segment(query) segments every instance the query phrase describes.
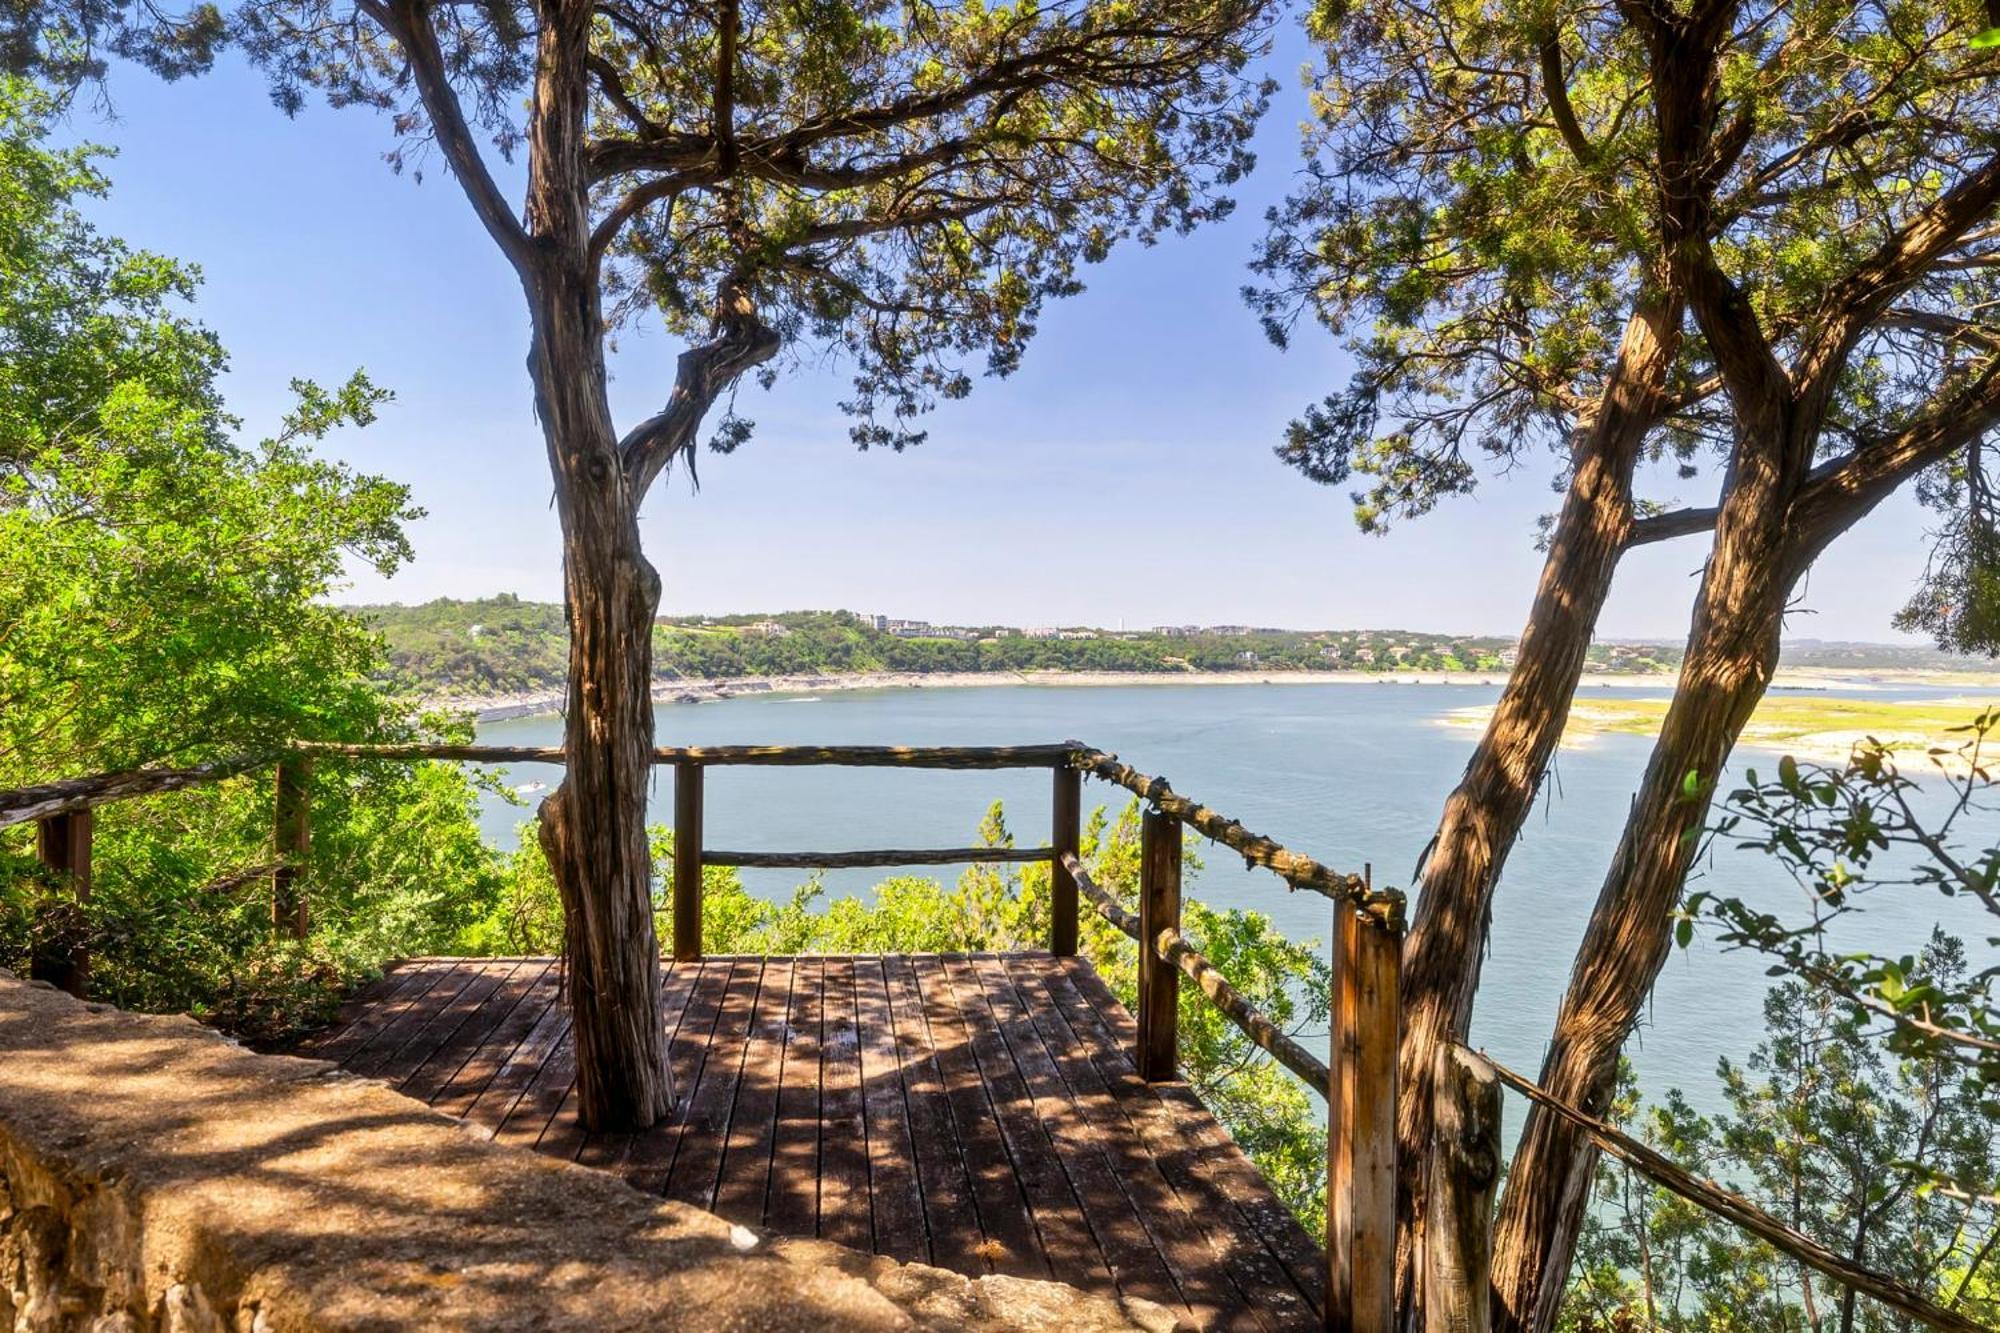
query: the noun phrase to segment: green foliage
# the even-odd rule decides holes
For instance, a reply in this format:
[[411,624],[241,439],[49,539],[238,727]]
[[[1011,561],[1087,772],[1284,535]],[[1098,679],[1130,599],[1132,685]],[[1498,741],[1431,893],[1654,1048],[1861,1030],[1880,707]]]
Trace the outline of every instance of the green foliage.
[[[897,633],[847,611],[662,618],[655,628],[655,678],[664,682],[879,673],[1090,671],[1160,674],[1326,670],[1385,672],[1497,669],[1510,640],[1403,630],[1299,631],[1244,627],[1177,628],[1173,632],[1069,629],[1066,637],[1024,634],[1008,626],[936,627],[929,633]],[[560,606],[505,596],[469,601],[438,600],[415,606],[369,606],[355,609],[387,642],[387,683],[431,696],[528,695],[560,691],[567,671],[567,629]],[[1590,651],[1592,669],[1660,672],[1678,660],[1678,650],[1597,643]]]
[[[2000,1214],[1993,1199],[1955,1195],[1925,1183],[1937,1177],[1993,1179],[2000,1155],[1983,1097],[1961,1069],[1946,1063],[1895,1059],[1831,994],[1791,981],[1770,991],[1763,1012],[1769,1035],[1742,1068],[1723,1060],[1718,1071],[1729,1110],[1713,1120],[1696,1114],[1678,1092],[1642,1112],[1628,1066],[1612,1115],[1659,1150],[1704,1175],[1728,1182],[1782,1221],[1841,1254],[1983,1324],[2000,1317]],[[1672,1333],[1759,1333],[1777,1328],[1877,1333],[1910,1328],[1906,1320],[1831,1282],[1617,1163],[1605,1162],[1597,1174],[1597,1208],[1584,1234],[1559,1327],[1579,1333],[1618,1330]]]
[[[885,0],[796,5],[748,0],[724,9],[608,6],[578,10],[592,68],[581,125],[588,170],[572,179],[600,230],[591,253],[612,319],[649,314],[692,345],[730,350],[729,371],[702,389],[701,406],[782,347],[803,361],[836,354],[853,368],[852,436],[859,445],[901,447],[923,439],[912,420],[936,400],[969,392],[968,360],[999,376],[1015,369],[1048,301],[1081,291],[1080,270],[1125,240],[1145,241],[1225,215],[1265,91],[1241,72],[1269,14],[1262,0],[1044,0],[1040,3],[903,5]],[[462,181],[486,173],[473,138],[481,130],[502,155],[536,141],[526,124],[568,100],[532,96],[550,29],[530,5],[441,3],[393,21],[377,6],[332,0],[243,0],[231,15],[230,34],[271,78],[275,102],[294,113],[311,94],[392,112],[394,133],[411,146],[442,143]],[[727,453],[749,436],[749,423],[730,409],[713,429],[712,446]],[[473,131],[450,139],[432,125],[445,105]]]
[[[51,99],[25,83],[0,78],[0,786],[256,751],[288,738],[391,740],[423,728],[377,686],[381,644],[360,621],[324,602],[350,555],[388,573],[409,553],[401,525],[415,514],[402,487],[319,459],[310,446],[341,423],[365,424],[385,397],[360,375],[336,391],[296,382],[298,404],[274,440],[241,446],[216,386],[225,359],[216,338],[182,311],[198,290],[195,271],[98,233],[80,209],[106,188],[94,150],[46,147]],[[485,909],[500,880],[476,832],[472,784],[452,767],[322,766],[311,783],[315,835],[301,879],[315,922],[305,943],[273,941],[268,898],[272,799],[268,769],[213,787],[108,806],[97,819],[93,897],[83,904],[34,865],[31,828],[0,831],[0,965],[22,968],[38,942],[66,938],[90,949],[94,994],[131,1008],[188,1010],[262,1038],[322,1019],[344,984],[391,956],[440,947]]]
[[78,208],[106,188],[89,149],[46,149],[48,99],[23,82],[0,80],[0,348],[0,670],[0,783],[229,753],[290,736],[334,736],[385,725],[390,707],[368,680],[376,646],[361,624],[322,602],[350,554],[386,574],[409,553],[400,525],[413,516],[404,488],[314,457],[309,445],[343,422],[366,423],[384,396],[359,375],[335,393],[298,382],[299,403],[276,438],[250,448],[236,444],[215,383],[225,361],[214,336],[180,312],[198,282],[194,271],[99,234]]
[[[1876,937],[1862,950],[1836,941],[1885,895],[1933,894],[1962,901],[2000,926],[2000,844],[1992,840],[1993,783],[1988,753],[2000,712],[1988,711],[1961,729],[1962,743],[1933,749],[1927,785],[1904,775],[1883,745],[1867,740],[1840,766],[1783,759],[1768,779],[1751,770],[1728,799],[1712,835],[1773,858],[1805,892],[1798,920],[1704,891],[1688,895],[1675,924],[1683,948],[1703,923],[1718,926],[1720,943],[1766,955],[1779,978],[1764,1004],[1768,1036],[1743,1068],[1723,1060],[1718,1072],[1730,1111],[1712,1121],[1694,1114],[1677,1092],[1641,1119],[1647,1140],[1692,1169],[1740,1189],[1767,1212],[1830,1248],[1980,1322],[2000,1319],[2000,1098],[2000,1022],[1992,1003],[1999,966],[1970,964],[1961,941],[1939,928],[1904,955]],[[1613,1164],[1599,1169],[1599,1208],[1580,1248],[1564,1320],[1568,1329],[1724,1330],[1781,1328],[1901,1331],[1906,1323]],[[1616,1113],[1627,1121],[1638,1115],[1628,1073]]]
[[[1933,894],[1965,903],[1987,922],[1984,958],[2000,947],[2000,843],[1992,819],[2000,805],[1990,754],[2000,730],[2000,709],[1986,711],[1956,730],[1965,738],[1958,745],[1933,748],[1929,789],[1902,772],[1889,751],[1872,739],[1857,746],[1845,764],[1824,766],[1783,759],[1771,780],[1748,771],[1744,786],[1731,794],[1714,834],[1773,857],[1806,892],[1804,919],[1791,922],[1731,897],[1692,893],[1683,906],[1683,918],[1716,922],[1723,944],[1764,953],[1778,973],[1792,975],[1839,998],[1856,1020],[1876,1023],[1889,1050],[1903,1059],[1954,1065],[1993,1099],[1991,1110],[2000,1119],[2000,1009],[1995,1009],[2000,963],[1968,968],[1961,944],[1944,935],[1906,953],[1846,947],[1834,938],[1844,918],[1859,916],[1878,895]],[[1990,1181],[1957,1183],[1966,1188],[1992,1188]]]

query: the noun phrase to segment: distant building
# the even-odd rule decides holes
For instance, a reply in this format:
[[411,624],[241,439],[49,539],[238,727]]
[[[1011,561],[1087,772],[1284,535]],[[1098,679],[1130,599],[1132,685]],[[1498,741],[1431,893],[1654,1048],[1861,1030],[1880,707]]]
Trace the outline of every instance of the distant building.
[[1030,627],[1023,630],[1021,634],[1030,639],[1056,639],[1061,637],[1061,631],[1054,627]]
[[789,637],[793,631],[780,622],[765,620],[742,626],[740,633],[754,637],[777,638]]

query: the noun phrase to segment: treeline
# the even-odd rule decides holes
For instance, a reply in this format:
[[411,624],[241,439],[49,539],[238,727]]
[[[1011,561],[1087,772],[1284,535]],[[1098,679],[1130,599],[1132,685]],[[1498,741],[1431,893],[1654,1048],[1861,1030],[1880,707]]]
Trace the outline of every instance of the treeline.
[[[1510,659],[1511,640],[1390,630],[1316,631],[1215,627],[1168,631],[1108,631],[1080,627],[1029,632],[1007,626],[887,628],[849,611],[806,611],[764,615],[664,618],[655,626],[655,674],[665,681],[821,674],[1070,671],[1146,673],[1335,670],[1378,672],[1502,670]],[[413,606],[370,606],[357,609],[386,639],[390,682],[422,693],[497,694],[560,688],[564,678],[565,632],[561,606],[503,596],[467,601],[442,599]],[[1592,649],[1598,669],[1647,672],[1672,669],[1673,654],[1641,645],[1605,644]]]

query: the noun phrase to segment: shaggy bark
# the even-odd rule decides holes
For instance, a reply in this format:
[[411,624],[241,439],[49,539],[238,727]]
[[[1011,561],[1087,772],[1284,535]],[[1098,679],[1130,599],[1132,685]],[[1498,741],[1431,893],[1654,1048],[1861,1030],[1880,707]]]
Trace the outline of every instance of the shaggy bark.
[[[1735,440],[1722,484],[1714,548],[1701,583],[1677,688],[1578,953],[1539,1081],[1555,1098],[1599,1117],[1613,1092],[1618,1056],[1671,949],[1672,916],[1722,769],[1775,669],[1785,609],[1795,584],[1822,550],[1905,480],[1991,430],[2000,406],[2000,357],[1968,368],[1901,432],[1863,442],[1817,469],[1812,465],[1841,375],[1864,333],[1935,262],[2000,206],[2000,158],[1990,159],[1897,228],[1876,251],[1826,290],[1790,365],[1780,363],[1750,298],[1721,269],[1711,248],[1714,191],[1743,146],[1740,127],[1718,125],[1718,68],[1736,10],[1731,0],[1703,0],[1682,13],[1632,2],[1624,8],[1648,40],[1660,142],[1660,194],[1664,246],[1711,351],[1731,405]],[[1495,1329],[1545,1332],[1554,1326],[1598,1154],[1585,1132],[1538,1107],[1529,1113],[1502,1202],[1494,1244]]]
[[660,581],[640,549],[636,495],[628,484],[605,390],[604,331],[597,286],[588,257],[589,222],[583,160],[586,101],[587,9],[548,13],[540,39],[535,115],[531,116],[528,227],[540,251],[528,287],[533,329],[529,365],[553,474],[564,545],[565,600],[570,642],[563,781],[540,808],[540,838],[564,904],[566,981],[577,1053],[579,1115],[595,1130],[644,1130],[668,1113],[672,1099],[659,1014],[660,983],[645,816],[652,757],[651,630]]
[[[1579,952],[1539,1081],[1554,1096],[1601,1118],[1613,1093],[1619,1052],[1671,947],[1670,919],[1722,766],[1775,669],[1783,612],[1792,584],[1784,557],[1786,497],[1798,481],[1753,450],[1723,509],[1676,692]],[[1497,1296],[1495,1329],[1548,1329],[1553,1323],[1588,1196],[1596,1155],[1586,1136],[1570,1122],[1534,1109],[1515,1153],[1496,1231],[1493,1277]]]
[[1483,736],[1450,798],[1420,873],[1420,887],[1403,961],[1404,1025],[1400,1059],[1398,1252],[1404,1311],[1418,1320],[1422,1192],[1433,1142],[1435,1072],[1440,1048],[1467,1039],[1490,923],[1494,887],[1556,750],[1613,574],[1633,534],[1632,475],[1645,437],[1665,409],[1665,386],[1679,346],[1683,304],[1664,287],[1648,293],[1630,318],[1596,413],[1576,432],[1570,485],[1553,534],[1515,666]]

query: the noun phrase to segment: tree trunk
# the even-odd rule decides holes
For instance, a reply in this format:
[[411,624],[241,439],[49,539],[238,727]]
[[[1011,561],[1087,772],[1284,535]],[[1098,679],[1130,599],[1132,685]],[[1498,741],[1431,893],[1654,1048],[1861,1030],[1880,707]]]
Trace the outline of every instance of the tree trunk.
[[588,191],[583,159],[589,9],[572,5],[546,13],[539,40],[535,114],[529,120],[528,230],[538,244],[534,265],[524,277],[534,327],[529,364],[553,473],[564,542],[565,601],[570,641],[563,782],[540,808],[540,839],[564,903],[566,983],[577,1053],[579,1118],[592,1131],[643,1130],[663,1118],[673,1101],[660,1016],[660,968],[653,915],[646,810],[653,747],[651,631],[661,583],[640,549],[637,494],[627,478],[606,395],[603,322],[598,287],[588,252]]
[[1399,1302],[1411,1326],[1418,1326],[1423,1197],[1433,1136],[1435,1070],[1443,1047],[1466,1039],[1489,931],[1493,889],[1559,743],[1601,608],[1632,529],[1632,475],[1645,434],[1658,418],[1664,386],[1678,350],[1682,308],[1677,298],[1657,292],[1646,296],[1630,318],[1595,415],[1577,430],[1570,485],[1554,531],[1515,667],[1482,738],[1449,800],[1425,862],[1403,961],[1404,1030],[1400,1054],[1399,1162]]
[[[1619,1053],[1672,946],[1671,919],[1723,765],[1766,688],[1776,663],[1784,610],[1796,575],[1787,516],[1806,458],[1782,418],[1772,423],[1748,423],[1725,482],[1714,550],[1702,582],[1677,689],[1574,964],[1540,1082],[1554,1097],[1601,1116],[1613,1095]],[[1553,1326],[1588,1198],[1597,1152],[1572,1124],[1536,1108],[1531,1110],[1513,1161],[1494,1236],[1495,1329],[1545,1332]]]

